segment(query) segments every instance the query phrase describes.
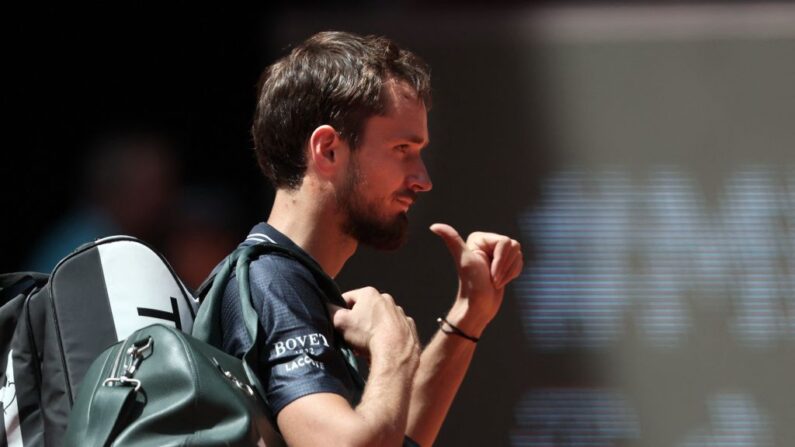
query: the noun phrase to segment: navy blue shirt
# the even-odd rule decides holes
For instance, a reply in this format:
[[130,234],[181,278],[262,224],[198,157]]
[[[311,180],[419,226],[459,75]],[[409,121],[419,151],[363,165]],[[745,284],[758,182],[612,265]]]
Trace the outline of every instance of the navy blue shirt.
[[[343,355],[336,347],[336,335],[325,306],[327,300],[312,273],[298,261],[281,254],[273,253],[261,257],[250,264],[250,286],[253,304],[259,316],[261,337],[258,355],[258,373],[274,416],[288,404],[305,395],[322,392],[334,393],[342,396],[354,406],[358,403],[362,391],[353,378]],[[240,314],[238,283],[232,279],[227,285],[223,299],[221,320],[224,351],[240,358],[251,344]],[[251,245],[264,240],[304,253],[302,249],[267,223],[260,223],[253,228],[248,237],[241,245]]]

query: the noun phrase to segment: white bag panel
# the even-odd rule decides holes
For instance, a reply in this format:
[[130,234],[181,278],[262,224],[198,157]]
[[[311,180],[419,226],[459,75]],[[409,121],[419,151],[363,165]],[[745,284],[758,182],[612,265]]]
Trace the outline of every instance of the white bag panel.
[[[161,258],[148,247],[138,242],[127,240],[120,240],[115,242],[99,244],[97,248],[99,252],[110,305],[118,340],[125,339],[134,331],[154,323],[160,323],[176,327],[172,301],[176,302],[182,332],[191,333],[193,319],[190,307],[195,301],[180,282],[176,280]],[[161,317],[140,315],[143,314],[159,313]],[[190,298],[190,303],[185,300],[186,295]]]

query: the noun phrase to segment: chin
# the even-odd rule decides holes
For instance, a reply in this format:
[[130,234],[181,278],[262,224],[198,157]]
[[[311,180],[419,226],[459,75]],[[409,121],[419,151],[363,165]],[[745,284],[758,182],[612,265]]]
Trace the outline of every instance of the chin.
[[363,244],[379,250],[390,251],[395,250],[405,245],[408,239],[408,220],[405,213],[401,213],[387,225],[374,226],[370,226],[364,231],[359,234],[358,240]]
[[404,246],[408,239],[407,237],[402,237],[401,239],[397,239],[393,240],[380,242],[375,244],[364,244],[370,247],[380,251],[395,251],[400,248]]

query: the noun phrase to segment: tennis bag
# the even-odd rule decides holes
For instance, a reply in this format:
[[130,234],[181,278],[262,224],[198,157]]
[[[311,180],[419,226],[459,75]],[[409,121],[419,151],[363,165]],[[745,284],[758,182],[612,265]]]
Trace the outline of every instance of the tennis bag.
[[[32,362],[31,354],[33,351],[29,337],[13,335],[28,332],[29,323],[28,298],[43,287],[47,282],[49,275],[35,272],[20,272],[0,275],[0,406],[4,423],[0,427],[0,447],[23,445],[22,430],[26,431],[25,445],[41,444],[42,433],[40,429],[40,421],[38,397],[35,387],[39,382],[32,376],[25,373],[38,371],[38,362]],[[34,390],[28,390],[32,385]]]
[[[335,283],[305,255],[272,243],[263,242],[253,245],[240,247],[230,254],[198,290],[199,297],[206,294],[194,322],[192,336],[158,324],[134,332],[128,339],[109,348],[96,359],[87,373],[73,409],[63,445],[67,447],[100,446],[150,447],[185,446],[273,447],[285,445],[267,406],[267,398],[256,374],[257,341],[261,336],[258,316],[252,305],[249,278],[249,264],[260,256],[270,253],[290,257],[302,263],[316,278],[328,301],[341,306],[345,303]],[[242,319],[252,344],[240,360],[214,347],[222,345],[221,306],[224,292],[234,272],[237,279]],[[361,394],[365,385],[351,348],[340,338],[334,342],[346,361],[347,369]],[[414,441],[405,436],[403,447],[419,447]]]
[[[6,318],[6,304],[0,310],[3,338],[0,342],[1,354],[5,362],[0,379],[4,409],[4,432],[0,440],[0,447],[60,446],[78,388],[91,362],[107,347],[126,338],[137,329],[159,322],[182,331],[191,332],[197,303],[162,256],[142,241],[128,236],[112,236],[81,246],[57,264],[46,283],[32,292],[13,299],[16,318]],[[5,334],[13,326],[10,340]],[[15,312],[9,308],[8,316]]]
[[[127,446],[131,447],[158,446],[282,446],[284,442],[270,417],[264,392],[255,372],[259,329],[259,320],[251,302],[249,283],[249,263],[260,255],[271,251],[290,252],[273,244],[258,244],[237,249],[224,260],[217,272],[206,284],[212,284],[199,309],[193,329],[193,336],[156,324],[134,332],[126,341],[116,344],[101,354],[89,369],[72,412],[64,445],[73,447],[92,446]],[[214,347],[221,345],[221,303],[224,291],[233,273],[237,276],[243,320],[252,344],[240,360]]]

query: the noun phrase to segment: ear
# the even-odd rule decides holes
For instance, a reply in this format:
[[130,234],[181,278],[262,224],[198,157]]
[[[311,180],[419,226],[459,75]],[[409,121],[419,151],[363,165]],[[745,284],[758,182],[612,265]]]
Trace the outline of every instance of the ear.
[[344,158],[347,154],[347,146],[338,133],[332,126],[326,125],[321,125],[313,131],[309,139],[309,161],[321,175],[331,176],[337,171],[342,164]]

